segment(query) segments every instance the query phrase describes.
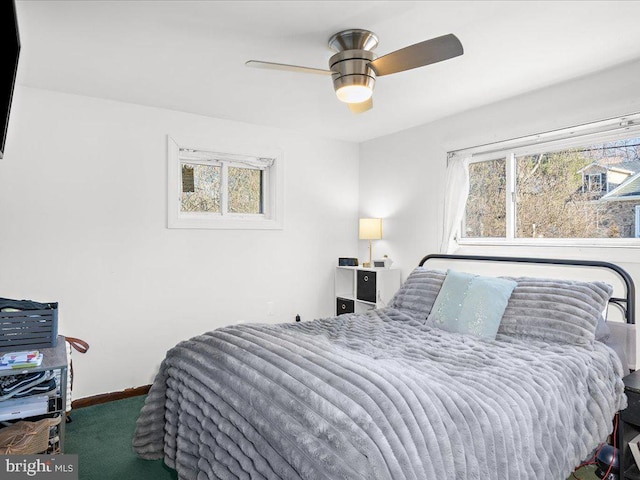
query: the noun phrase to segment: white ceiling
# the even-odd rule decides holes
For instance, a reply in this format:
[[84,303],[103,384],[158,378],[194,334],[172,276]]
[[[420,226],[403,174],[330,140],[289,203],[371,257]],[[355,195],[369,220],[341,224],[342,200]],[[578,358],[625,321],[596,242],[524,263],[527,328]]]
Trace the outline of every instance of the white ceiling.
[[[22,45],[18,82],[24,85],[290,129],[322,136],[359,142],[408,128],[465,110],[640,58],[640,1],[249,1],[95,1],[17,0]],[[379,36],[378,56],[442,34],[454,33],[462,42],[465,52],[462,56],[422,68],[379,78],[374,93],[374,110],[355,116],[334,95],[330,77],[246,68],[243,62],[254,59],[324,68],[332,52],[326,42],[332,34],[347,28],[367,28]]]

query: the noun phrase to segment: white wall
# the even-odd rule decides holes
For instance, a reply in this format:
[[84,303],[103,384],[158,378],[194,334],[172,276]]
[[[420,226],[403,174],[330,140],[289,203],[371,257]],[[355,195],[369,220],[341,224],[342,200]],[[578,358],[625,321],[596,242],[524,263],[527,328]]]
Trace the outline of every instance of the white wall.
[[[87,355],[74,354],[74,399],[150,383],[167,349],[179,341],[221,326],[242,322],[270,322],[293,321],[297,312],[305,320],[333,314],[333,274],[337,256],[355,255],[357,247],[358,189],[358,145],[308,136],[275,129],[104,100],[22,87],[16,89],[5,159],[0,162],[0,296],[60,302],[60,333],[85,339],[92,345]],[[167,172],[166,135],[201,139],[282,149],[285,160],[285,226],[282,231],[166,229]],[[267,302],[274,302],[275,315],[267,317]]]
[[[637,80],[640,76],[640,62],[632,62],[610,70],[486,106],[361,144],[360,205],[361,216],[384,217],[385,239],[376,244],[375,251],[388,254],[403,270],[403,279],[415,267],[424,255],[438,252],[442,229],[446,152],[604,119],[640,111],[640,97]],[[613,248],[529,247],[463,247],[456,253],[565,258],[587,258],[614,262],[619,264],[630,272],[640,287],[640,248]],[[359,245],[360,257],[366,256],[366,245],[363,241]]]

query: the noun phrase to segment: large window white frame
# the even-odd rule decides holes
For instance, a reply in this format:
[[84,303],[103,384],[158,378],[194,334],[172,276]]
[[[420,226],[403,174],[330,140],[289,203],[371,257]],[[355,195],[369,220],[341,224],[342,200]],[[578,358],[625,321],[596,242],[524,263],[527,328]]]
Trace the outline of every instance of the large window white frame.
[[[191,140],[177,140],[168,136],[168,206],[167,219],[169,228],[220,229],[283,229],[283,189],[284,169],[282,152],[277,149],[251,149],[245,146],[219,145],[205,144]],[[184,164],[216,166],[220,168],[221,189],[219,212],[182,211],[182,168]],[[261,213],[234,213],[230,211],[228,188],[229,168],[247,168],[261,171]]]
[[505,237],[463,237],[464,214],[456,238],[458,245],[550,245],[585,246],[640,247],[640,241],[635,238],[516,238],[516,158],[520,156],[556,152],[574,147],[613,141],[640,135],[640,114],[635,114],[536,135],[450,152],[448,156],[470,156],[469,164],[505,158],[506,179],[507,187],[505,191],[506,219],[506,228]]

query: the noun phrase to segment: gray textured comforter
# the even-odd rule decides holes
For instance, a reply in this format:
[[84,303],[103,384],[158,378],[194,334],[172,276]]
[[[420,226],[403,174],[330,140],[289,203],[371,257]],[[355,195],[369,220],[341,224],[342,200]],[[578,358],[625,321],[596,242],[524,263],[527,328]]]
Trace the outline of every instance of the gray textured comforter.
[[577,346],[518,340],[501,334],[491,342],[427,327],[400,310],[389,308],[363,314],[292,324],[270,325],[243,325],[219,329],[181,343],[167,353],[138,420],[133,449],[144,459],[163,459],[184,479],[456,479],[564,479],[611,432],[614,413],[626,404],[621,378],[622,366],[612,350],[596,341],[595,346]]

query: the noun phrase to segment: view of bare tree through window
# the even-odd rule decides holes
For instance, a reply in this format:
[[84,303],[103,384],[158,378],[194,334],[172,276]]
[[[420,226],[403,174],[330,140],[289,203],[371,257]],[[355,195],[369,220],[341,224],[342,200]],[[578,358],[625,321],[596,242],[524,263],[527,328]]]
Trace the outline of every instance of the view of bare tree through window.
[[228,206],[229,212],[234,213],[257,214],[263,213],[262,204],[262,185],[263,171],[258,169],[228,167],[228,186],[229,202]]
[[221,167],[214,165],[207,165],[182,163],[182,179],[181,210],[185,212],[208,212],[219,213],[221,210],[220,204],[221,194]]
[[[515,238],[638,238],[640,234],[640,137],[621,140],[558,151],[519,156],[515,160],[516,191],[514,208],[515,214]],[[463,237],[506,237],[506,186],[505,160],[492,160],[470,164],[470,190],[463,227]]]
[[[214,165],[182,163],[182,173],[181,211],[186,212],[196,212],[223,213],[221,204],[224,187],[221,180],[222,169],[221,165]],[[229,166],[226,170],[227,174],[226,184],[227,206],[228,213],[247,214],[263,214],[263,170],[254,168],[238,167]]]
[[463,229],[463,237],[479,238],[492,237],[504,237],[506,232],[506,160],[502,159],[473,163],[469,165],[470,188],[466,208],[466,214]]
[[540,154],[516,157],[516,238],[585,238],[604,236],[593,230],[598,223],[597,214],[598,208],[590,201],[590,195],[582,193],[582,176],[579,172],[591,162],[581,151],[572,150],[545,154]]

